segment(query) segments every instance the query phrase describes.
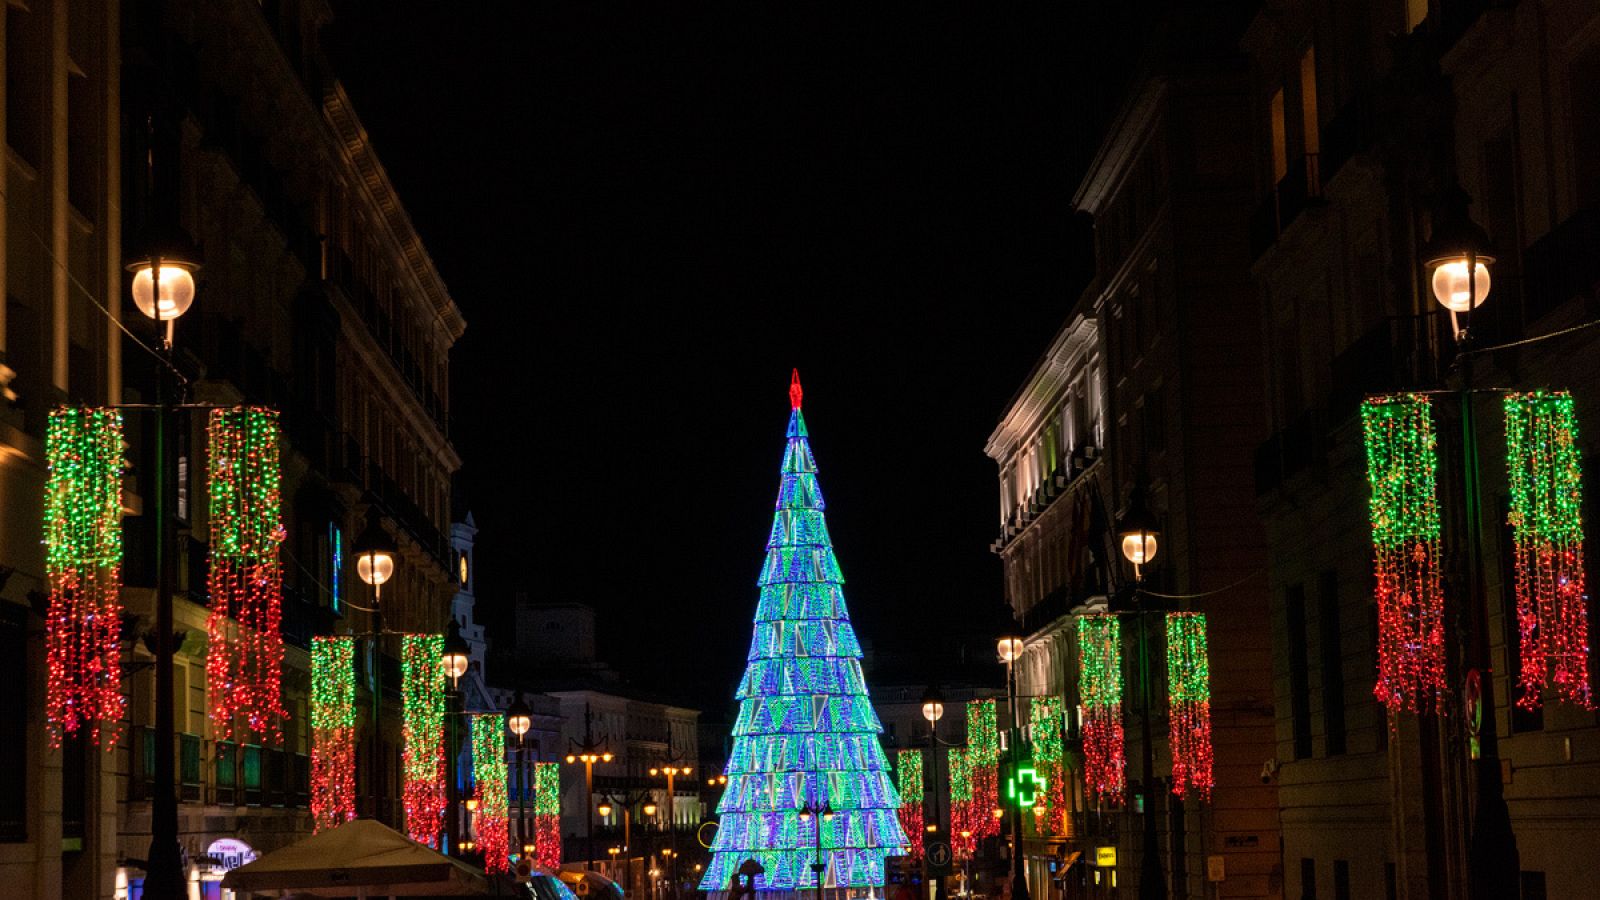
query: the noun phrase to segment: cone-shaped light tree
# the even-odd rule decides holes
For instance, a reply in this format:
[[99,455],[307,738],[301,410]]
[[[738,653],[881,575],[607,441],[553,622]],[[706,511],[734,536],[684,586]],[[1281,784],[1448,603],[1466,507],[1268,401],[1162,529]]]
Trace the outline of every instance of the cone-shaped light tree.
[[754,885],[762,891],[797,891],[816,887],[813,864],[822,863],[824,887],[866,887],[884,884],[884,856],[904,852],[910,843],[897,817],[900,804],[891,770],[879,742],[880,723],[870,703],[860,663],[861,651],[845,606],[842,577],[826,527],[823,503],[801,407],[801,391],[797,371],[789,388],[792,408],[776,509],[759,584],[759,600],[746,672],[736,694],[740,704],[712,856],[700,888],[724,892],[745,859],[755,859],[766,869]]

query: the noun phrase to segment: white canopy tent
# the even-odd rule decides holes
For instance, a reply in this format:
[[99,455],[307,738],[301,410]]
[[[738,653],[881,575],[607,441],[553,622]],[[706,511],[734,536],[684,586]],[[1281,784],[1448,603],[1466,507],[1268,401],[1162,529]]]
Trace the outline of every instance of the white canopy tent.
[[493,896],[493,886],[479,869],[445,856],[371,819],[358,819],[267,854],[226,874],[222,886],[243,898],[259,895],[270,897],[355,897],[364,900],[391,897],[446,896]]

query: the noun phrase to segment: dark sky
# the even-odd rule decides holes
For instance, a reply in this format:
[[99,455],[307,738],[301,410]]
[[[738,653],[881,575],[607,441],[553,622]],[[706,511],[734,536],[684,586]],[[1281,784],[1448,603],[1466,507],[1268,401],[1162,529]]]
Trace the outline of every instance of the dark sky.
[[1007,621],[998,560],[987,548],[997,531],[996,466],[981,452],[986,438],[1088,277],[1088,228],[1070,214],[1070,197],[1122,88],[1139,4],[967,4],[962,13],[882,3],[800,4],[750,1],[726,4],[343,2],[328,38],[335,62],[404,201],[469,324],[453,355],[453,437],[466,462],[459,486],[479,521],[479,619],[499,627],[515,590],[545,601],[586,601],[599,609],[604,656],[635,680],[718,713],[728,705],[747,650],[760,564],[778,483],[790,368],[799,367],[833,537],[857,631],[877,649],[940,667],[962,638],[989,644]]

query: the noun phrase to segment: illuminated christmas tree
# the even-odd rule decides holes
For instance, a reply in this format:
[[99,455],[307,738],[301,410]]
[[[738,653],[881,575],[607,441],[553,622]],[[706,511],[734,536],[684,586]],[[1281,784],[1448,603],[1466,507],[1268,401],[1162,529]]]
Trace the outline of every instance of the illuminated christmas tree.
[[724,892],[743,861],[755,858],[766,870],[754,883],[759,891],[791,891],[814,888],[820,827],[824,886],[841,888],[883,885],[885,855],[904,853],[910,844],[898,818],[900,801],[889,764],[879,742],[880,723],[870,703],[860,663],[862,653],[845,606],[842,575],[828,536],[822,499],[801,407],[801,390],[797,372],[789,388],[792,408],[778,500],[759,584],[759,600],[747,669],[736,694],[740,707],[711,859],[700,888]]

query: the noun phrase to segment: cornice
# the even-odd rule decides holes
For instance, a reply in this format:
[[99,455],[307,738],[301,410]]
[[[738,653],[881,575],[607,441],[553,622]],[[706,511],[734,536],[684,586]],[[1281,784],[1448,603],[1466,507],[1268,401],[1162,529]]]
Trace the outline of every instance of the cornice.
[[1036,364],[1024,386],[986,442],[984,453],[1002,465],[1019,443],[1031,433],[1061,390],[1077,372],[1097,341],[1097,320],[1078,312],[1057,333],[1049,348]]
[[1141,80],[1125,102],[1107,132],[1072,201],[1074,209],[1098,216],[1106,203],[1116,190],[1129,167],[1137,158],[1138,148],[1151,130],[1168,85],[1165,77],[1151,76]]
[[323,110],[337,140],[366,193],[370,208],[378,213],[385,225],[399,259],[405,262],[420,295],[427,300],[452,343],[464,333],[466,323],[400,200],[398,194],[381,163],[342,83],[333,79],[324,95]]

